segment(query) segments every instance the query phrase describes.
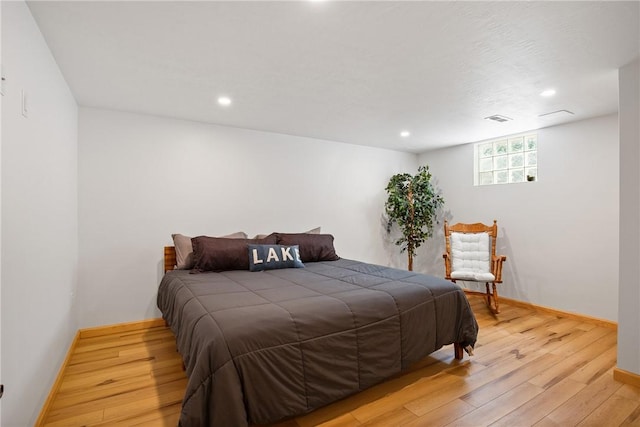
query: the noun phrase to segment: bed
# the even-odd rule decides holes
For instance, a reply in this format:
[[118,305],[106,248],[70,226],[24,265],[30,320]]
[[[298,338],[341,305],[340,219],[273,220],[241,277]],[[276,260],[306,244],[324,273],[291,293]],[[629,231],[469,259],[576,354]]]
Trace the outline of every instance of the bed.
[[165,273],[158,290],[157,303],[166,322],[173,332],[189,379],[183,402],[180,426],[243,426],[269,423],[308,412],[372,386],[400,372],[445,345],[455,344],[455,358],[462,359],[462,348],[472,349],[476,341],[478,326],[464,293],[457,285],[436,277],[345,259],[304,262],[304,268],[283,268],[256,272],[238,269],[193,274],[194,270],[173,270],[176,255],[172,247],[165,247]]

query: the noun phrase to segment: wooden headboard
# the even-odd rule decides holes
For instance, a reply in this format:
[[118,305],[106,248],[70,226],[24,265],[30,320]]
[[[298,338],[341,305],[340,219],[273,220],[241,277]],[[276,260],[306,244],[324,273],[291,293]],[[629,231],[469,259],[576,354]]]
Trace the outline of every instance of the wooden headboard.
[[164,270],[165,274],[168,271],[174,270],[174,268],[176,264],[176,256],[175,247],[173,246],[165,246],[164,249]]

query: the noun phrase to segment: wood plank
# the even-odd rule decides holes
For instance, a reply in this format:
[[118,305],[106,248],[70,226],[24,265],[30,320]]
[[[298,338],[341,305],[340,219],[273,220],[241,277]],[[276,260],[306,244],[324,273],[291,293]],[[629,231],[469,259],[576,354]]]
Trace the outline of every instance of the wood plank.
[[589,384],[615,366],[617,358],[617,347],[609,347],[605,346],[606,350],[569,376],[568,377],[585,384]]
[[527,338],[519,334],[510,334],[507,336],[496,340],[486,345],[474,349],[474,355],[473,362],[485,365],[486,366],[491,366],[504,359],[504,357],[510,354],[515,354],[511,352],[520,344],[526,341]]
[[130,378],[120,381],[107,384],[101,387],[93,387],[59,395],[52,408],[62,408],[69,407],[93,401],[101,400],[134,391],[144,389],[156,389],[160,385],[186,378],[185,373],[181,370],[158,377],[154,377],[146,375]]
[[66,375],[75,375],[94,372],[103,369],[110,368],[127,367],[128,365],[135,364],[139,362],[149,362],[155,360],[153,356],[150,356],[134,356],[124,357],[120,356],[114,357],[108,357],[93,361],[90,361],[82,363],[78,363],[71,365],[66,368]]
[[149,329],[155,327],[164,327],[165,323],[163,319],[158,318],[154,319],[150,319],[105,326],[97,326],[99,327],[80,329],[80,338],[87,338],[112,334],[135,330],[136,331]]
[[47,427],[71,427],[89,425],[93,425],[102,421],[103,417],[104,409],[98,409],[91,412],[76,414],[72,414],[69,416],[62,419],[56,421],[52,421],[48,418],[43,425]]
[[640,405],[637,401],[632,400],[621,397],[614,394],[581,422],[577,426],[594,426],[619,425],[623,423]]
[[476,407],[482,406],[515,388],[521,384],[527,381],[538,372],[545,370],[557,363],[561,360],[560,356],[546,353],[514,370],[508,375],[504,375],[476,389],[459,398]]
[[549,417],[545,416],[539,421],[535,424],[532,426],[537,427],[568,427],[559,424],[549,418]]
[[497,398],[457,419],[450,424],[458,427],[467,426],[475,427],[480,426],[485,426],[493,423],[544,391],[543,389],[526,382],[516,387],[508,392],[501,395]]
[[[83,353],[103,350],[104,349],[117,349],[121,351],[136,347],[141,340],[141,336],[122,335],[118,335],[115,337],[118,341],[116,346],[113,341],[113,337],[108,337],[102,336],[81,341],[76,348],[76,353]],[[144,340],[147,344],[170,341],[174,339],[163,331],[162,333],[152,333],[144,335]]]
[[92,352],[79,354],[74,352],[69,363],[69,366],[72,366],[76,364],[102,360],[108,358],[113,358],[118,357],[119,353],[117,349],[104,349],[99,352]]
[[115,421],[145,414],[159,408],[181,404],[184,394],[186,383],[186,379],[172,382],[157,387],[157,392],[148,397],[139,396],[128,399],[126,402],[115,405],[110,405],[104,409],[104,420],[108,421],[112,420]]
[[[156,367],[165,366],[160,364],[168,362],[163,362],[153,363],[153,361],[140,361],[136,363],[132,363],[122,366],[117,366],[88,373],[72,374],[67,376],[60,388],[61,393],[73,390],[84,389],[92,387],[99,387],[102,385],[124,380],[131,377],[148,375],[154,366]],[[167,363],[176,363],[171,361]]]
[[573,319],[569,319],[560,317],[556,317],[557,321],[550,325],[548,329],[552,332],[557,334],[561,334],[570,330],[574,329],[581,323],[577,320]]
[[491,427],[511,427],[523,422],[521,421],[525,419],[530,426],[539,421],[547,414],[551,412],[570,398],[575,395],[585,387],[585,384],[570,379],[566,379],[551,387],[543,393],[541,393],[497,421]]
[[536,330],[535,332],[531,331],[525,334],[515,334],[519,339],[509,342],[503,341],[501,347],[494,349],[488,355],[481,354],[479,358],[473,361],[490,366],[497,362],[501,362],[505,357],[514,357],[520,359],[526,359],[542,353],[549,353],[553,349],[560,345],[575,338],[584,332],[575,330],[558,337],[552,332],[548,332],[544,330]]
[[621,426],[628,427],[640,427],[640,407],[636,408],[621,424]]
[[371,427],[403,426],[417,419],[417,416],[410,411],[403,407],[400,407],[392,411],[386,413],[381,416],[361,424],[362,426]]
[[575,425],[591,414],[598,407],[618,390],[622,385],[614,381],[612,373],[609,371],[583,389],[553,411],[547,415],[548,419],[560,425]]
[[[568,344],[564,345],[551,353],[563,357],[560,362],[542,372],[533,378],[530,382],[535,385],[545,388],[547,388],[567,377],[574,374],[612,346],[615,345],[616,339],[615,334],[610,332],[603,338],[599,332],[595,330],[587,332],[584,335]],[[591,334],[601,338],[594,342],[590,340],[584,339],[586,335]],[[567,352],[571,352],[571,357],[567,357]],[[584,344],[591,341],[591,345]]]
[[139,389],[135,389],[97,400],[93,400],[68,407],[56,408],[51,410],[48,415],[47,420],[54,421],[62,420],[74,414],[89,413],[100,409],[104,409],[104,420],[114,419],[118,410],[122,416],[130,413],[130,404],[139,403],[141,408],[146,409],[148,404],[153,401],[156,406],[164,402],[166,406],[176,402],[171,400],[178,394],[180,395],[178,401],[181,401],[186,387],[187,380],[184,378],[153,387],[147,387]]
[[408,402],[404,406],[420,417],[440,407],[453,400],[458,399],[470,392],[503,376],[507,376],[524,364],[523,362],[517,359],[508,360],[501,364],[496,364],[494,368],[490,369],[486,369],[474,375],[469,376],[462,379],[462,383],[455,387],[443,388],[435,388],[421,397]]
[[570,344],[566,343],[553,351],[554,354],[558,354],[566,357],[582,350],[587,347],[589,347],[597,344],[601,348],[601,339],[607,340],[607,345],[611,345],[615,344],[617,338],[615,333],[613,333],[610,329],[602,327],[596,327],[586,332],[575,340],[571,341]]
[[455,399],[441,406],[426,413],[412,422],[410,422],[405,426],[410,427],[417,427],[432,426],[430,427],[444,426],[449,424],[468,413],[476,409],[475,407],[459,399]]
[[551,320],[547,317],[536,315],[530,315],[520,319],[518,320],[520,321],[511,323],[507,326],[503,329],[512,334],[523,334],[531,330],[545,325]]
[[625,384],[616,392],[616,396],[617,395],[640,402],[640,388],[638,387],[633,386],[631,385]]
[[420,380],[398,392],[385,396],[371,403],[362,406],[351,412],[360,422],[366,422],[383,415],[421,397],[437,393],[441,390],[452,389],[458,389],[464,386],[464,380],[456,376],[446,374]]
[[534,351],[553,352],[559,348],[566,345],[579,338],[587,332],[581,329],[577,326],[572,329],[558,333],[550,331],[545,335],[541,335],[537,340],[529,340],[524,343],[523,344],[520,351],[525,354],[529,351]]
[[119,356],[122,357],[132,356],[143,357],[147,357],[153,355],[157,357],[166,354],[170,357],[180,356],[177,350],[175,340],[173,337],[171,340],[167,341],[154,342],[141,348],[132,348],[119,351]]

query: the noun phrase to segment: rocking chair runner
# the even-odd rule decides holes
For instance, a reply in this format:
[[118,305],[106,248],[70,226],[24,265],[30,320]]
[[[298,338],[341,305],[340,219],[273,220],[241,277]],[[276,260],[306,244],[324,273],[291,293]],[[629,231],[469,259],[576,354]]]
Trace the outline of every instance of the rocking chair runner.
[[[502,265],[507,256],[501,255],[496,256],[497,223],[495,219],[493,225],[489,226],[481,223],[469,224],[458,223],[450,226],[446,220],[444,224],[444,229],[446,248],[446,252],[443,256],[445,263],[445,278],[455,283],[457,280],[481,282],[485,282],[486,288],[486,303],[493,313],[499,313],[498,293],[496,283],[502,283]],[[492,283],[492,293],[489,287]]]

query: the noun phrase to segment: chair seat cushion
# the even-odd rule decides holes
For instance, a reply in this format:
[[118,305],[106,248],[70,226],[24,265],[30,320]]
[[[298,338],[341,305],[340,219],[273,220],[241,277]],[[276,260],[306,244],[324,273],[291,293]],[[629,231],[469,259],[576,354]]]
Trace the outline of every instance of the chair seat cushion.
[[452,279],[473,281],[484,282],[492,282],[495,280],[495,276],[492,274],[487,272],[468,270],[460,270],[456,271],[452,271],[450,276]]
[[[471,275],[472,278],[474,274],[491,274],[490,261],[490,238],[489,234],[485,232],[475,233],[466,233],[452,232],[450,237],[451,241],[452,271],[462,274]],[[481,281],[486,279],[477,279]]]

